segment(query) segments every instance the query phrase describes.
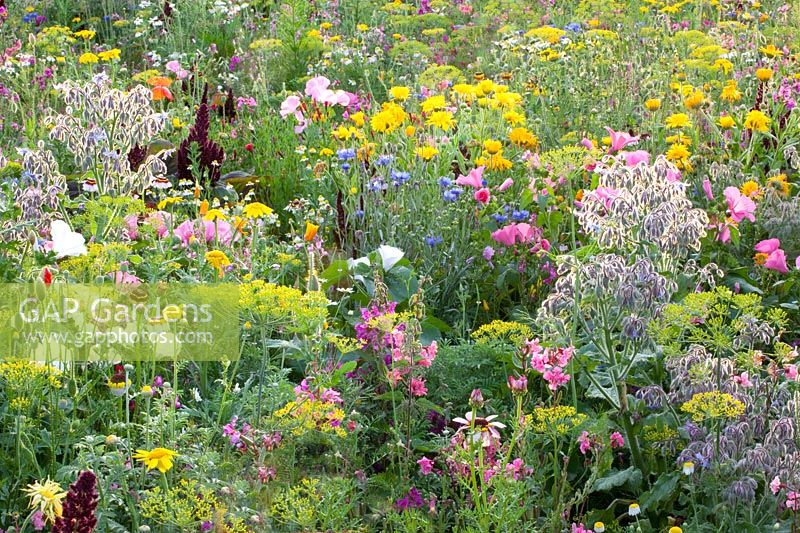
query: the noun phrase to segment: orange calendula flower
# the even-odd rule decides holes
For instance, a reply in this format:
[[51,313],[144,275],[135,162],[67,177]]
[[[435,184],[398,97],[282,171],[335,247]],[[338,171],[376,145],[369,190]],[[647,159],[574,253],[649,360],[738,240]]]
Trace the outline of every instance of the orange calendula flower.
[[137,460],[142,461],[148,470],[158,469],[160,472],[165,473],[173,467],[173,458],[177,456],[177,452],[164,448],[158,447],[151,450],[145,450],[139,449],[132,457]]
[[307,220],[304,236],[304,241],[312,241],[316,236],[319,229],[319,225],[314,224],[308,221]]
[[151,97],[153,101],[159,101],[163,100],[172,101],[174,98],[171,92],[167,87],[161,86],[157,86],[152,88],[151,93],[152,93]]

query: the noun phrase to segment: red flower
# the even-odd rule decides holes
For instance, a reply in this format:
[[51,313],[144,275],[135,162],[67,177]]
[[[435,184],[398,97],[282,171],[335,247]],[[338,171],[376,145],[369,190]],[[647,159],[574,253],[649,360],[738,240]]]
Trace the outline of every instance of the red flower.
[[45,267],[42,271],[42,279],[46,286],[50,286],[52,282],[52,274],[49,270],[49,269]]

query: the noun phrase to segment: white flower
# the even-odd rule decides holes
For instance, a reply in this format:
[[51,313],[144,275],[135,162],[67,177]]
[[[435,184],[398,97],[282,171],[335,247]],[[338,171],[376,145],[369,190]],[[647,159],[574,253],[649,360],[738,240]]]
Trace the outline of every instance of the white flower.
[[693,462],[689,461],[683,463],[683,474],[688,476],[693,474],[695,470],[695,466]]
[[639,505],[639,504],[634,502],[629,505],[629,509],[628,512],[629,516],[634,517],[640,514],[641,513],[641,509]]
[[68,256],[74,257],[84,255],[88,252],[85,243],[85,238],[79,233],[72,231],[67,223],[61,220],[55,220],[51,222],[51,228],[50,232],[53,245],[53,250],[56,254],[56,258],[62,258]]
[[381,245],[378,249],[378,252],[382,260],[384,270],[389,271],[404,255],[403,251],[395,247],[385,245]]

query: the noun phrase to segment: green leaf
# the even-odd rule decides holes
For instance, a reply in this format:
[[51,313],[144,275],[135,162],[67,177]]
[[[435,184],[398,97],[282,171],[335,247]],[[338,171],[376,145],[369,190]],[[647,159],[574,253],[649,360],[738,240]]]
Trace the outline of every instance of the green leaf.
[[604,477],[596,480],[592,488],[592,492],[600,492],[607,491],[619,487],[628,483],[635,487],[642,483],[642,474],[640,470],[632,466],[624,470],[614,471]]
[[320,278],[324,281],[322,285],[322,289],[327,289],[348,275],[348,266],[346,260],[335,260],[320,274]]
[[681,473],[675,471],[674,473],[662,475],[656,482],[650,490],[646,492],[640,497],[639,502],[642,510],[648,510],[653,511],[659,508],[660,504],[668,500],[673,496],[678,485]]

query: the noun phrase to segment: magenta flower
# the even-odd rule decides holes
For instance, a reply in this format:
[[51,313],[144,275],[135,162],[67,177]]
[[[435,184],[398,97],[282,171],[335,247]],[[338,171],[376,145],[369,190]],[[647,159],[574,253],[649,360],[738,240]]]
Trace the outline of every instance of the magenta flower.
[[732,379],[734,383],[744,388],[749,388],[753,387],[753,383],[750,381],[748,372],[744,372],[740,375],[734,375]]
[[631,144],[634,144],[638,142],[639,138],[638,136],[630,136],[627,132],[621,131],[617,132],[608,127],[605,128],[611,137],[611,145],[609,149],[609,153],[613,153],[622,149]]
[[516,225],[511,224],[495,231],[491,235],[492,239],[506,246],[512,246],[515,244],[517,236],[517,230]]
[[742,195],[738,188],[730,186],[726,188],[723,192],[727,202],[729,212],[731,217],[735,222],[739,222],[745,218],[755,223],[755,218],[754,213],[756,209],[756,205],[749,197]]
[[424,456],[416,462],[420,467],[421,474],[426,476],[432,473],[433,468],[434,464],[434,461]]
[[491,194],[489,188],[484,187],[474,192],[474,199],[480,203],[484,204],[488,204],[491,198]]
[[610,436],[610,444],[612,449],[618,448],[622,448],[625,443],[623,436],[618,432],[613,432]]
[[414,397],[422,397],[426,395],[428,391],[425,385],[426,385],[425,380],[421,378],[411,378],[409,385],[409,389],[411,393]]
[[787,273],[788,271],[785,253],[780,247],[780,240],[776,238],[760,241],[755,247],[756,252],[762,253],[768,255],[763,265],[765,268],[777,271],[783,273]]
[[548,388],[552,391],[556,391],[560,387],[564,385],[569,381],[571,377],[569,374],[565,374],[560,367],[554,367],[544,372],[543,377],[548,383]]
[[485,166],[480,166],[471,170],[466,176],[462,175],[458,176],[456,180],[456,185],[467,186],[479,189],[483,187],[483,183],[482,179]]

